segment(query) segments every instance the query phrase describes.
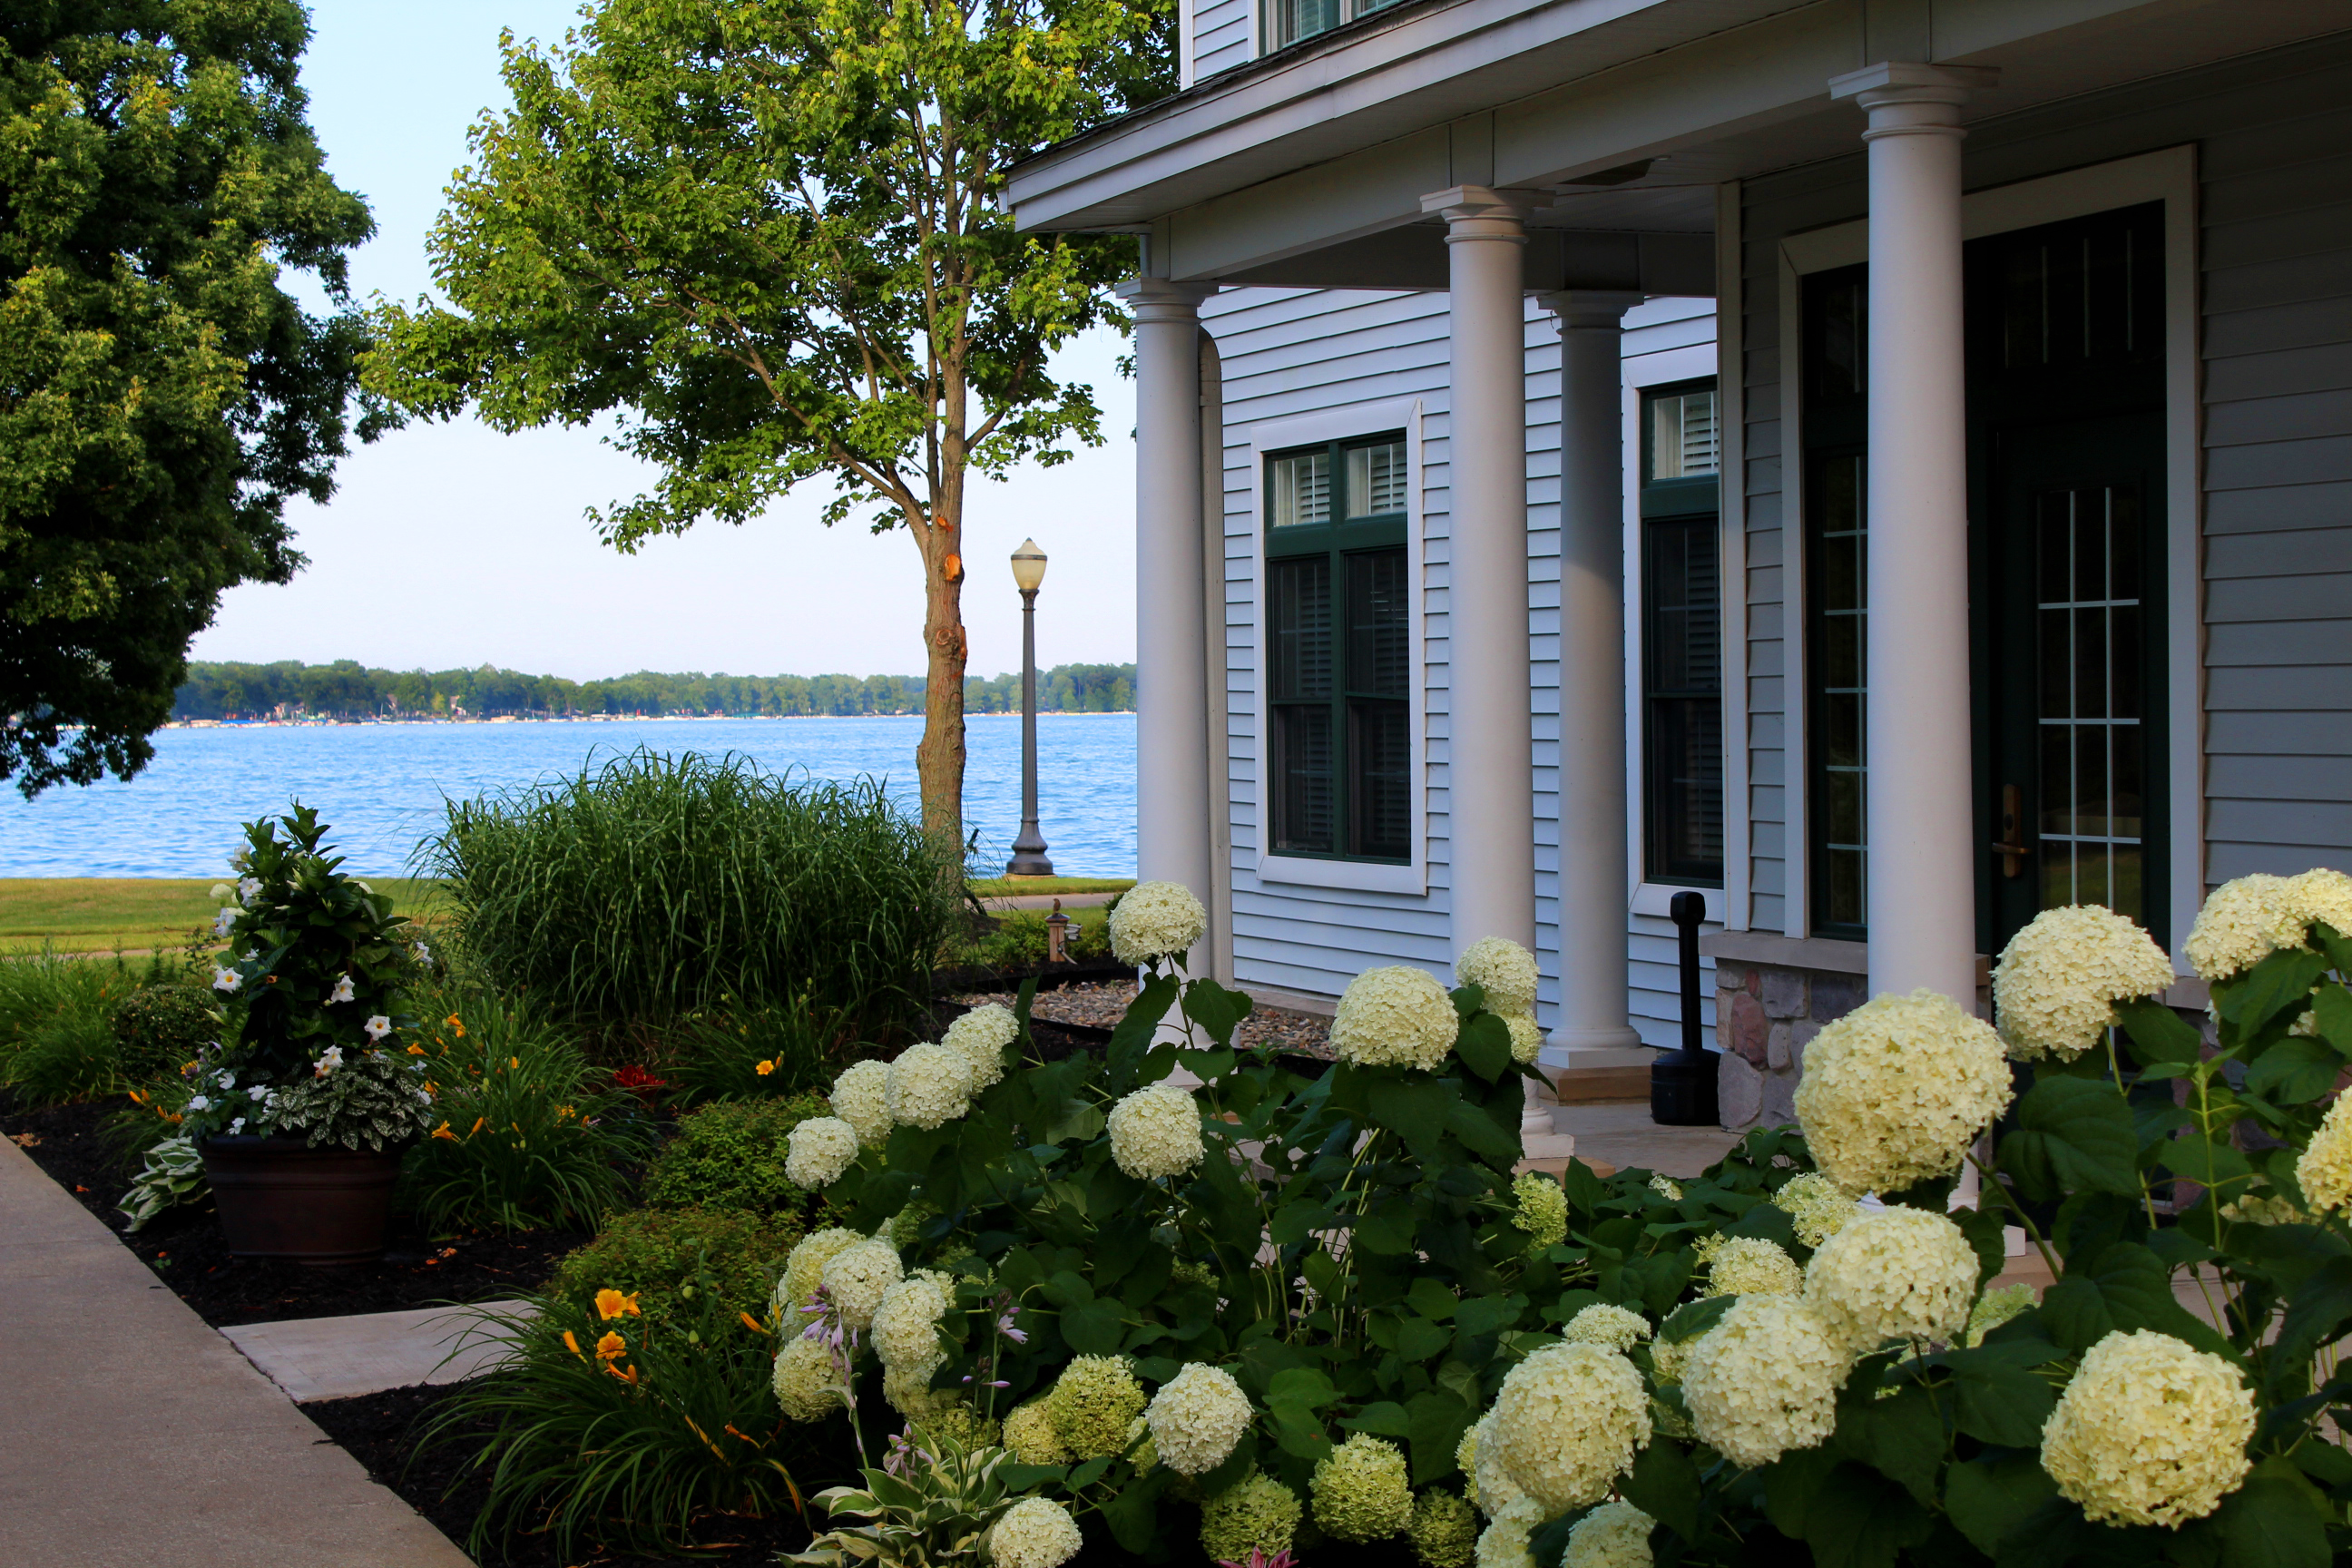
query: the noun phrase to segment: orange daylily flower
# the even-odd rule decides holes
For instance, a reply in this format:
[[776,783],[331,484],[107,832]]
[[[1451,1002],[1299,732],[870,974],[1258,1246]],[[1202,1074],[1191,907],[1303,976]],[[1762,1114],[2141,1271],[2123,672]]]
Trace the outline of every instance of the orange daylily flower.
[[610,1361],[626,1353],[627,1347],[624,1338],[618,1331],[607,1331],[597,1342],[596,1354],[600,1360]]
[[422,1057],[427,1054],[425,1048],[422,1045],[413,1043],[405,1048],[408,1055]]
[[577,1357],[585,1362],[586,1357],[583,1352],[573,1332],[568,1330],[562,1333],[562,1340],[567,1348]]
[[457,1141],[457,1136],[451,1130],[448,1121],[445,1119],[430,1133],[431,1138],[447,1141]]
[[772,1060],[763,1060],[756,1064],[754,1071],[761,1076],[770,1076],[775,1069],[776,1063]]
[[747,1312],[738,1312],[744,1324],[754,1331],[765,1335],[770,1331],[766,1326]]
[[607,1363],[606,1370],[618,1379],[633,1387],[638,1384],[638,1372],[633,1365],[625,1368]]
[[457,1037],[462,1039],[466,1033],[460,1016],[453,1013],[445,1021],[446,1026],[453,1030]]
[[624,1294],[610,1287],[599,1289],[594,1300],[601,1320],[609,1321],[621,1315],[641,1315],[636,1294]]
[[510,1070],[520,1070],[520,1063],[519,1057],[510,1057],[509,1061],[509,1067]]

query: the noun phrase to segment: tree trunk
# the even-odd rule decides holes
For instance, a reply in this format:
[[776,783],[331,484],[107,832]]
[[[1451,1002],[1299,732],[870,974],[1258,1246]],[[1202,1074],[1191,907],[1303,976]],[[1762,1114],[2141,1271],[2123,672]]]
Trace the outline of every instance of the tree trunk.
[[913,523],[925,564],[927,678],[924,728],[917,753],[923,826],[961,858],[964,839],[961,798],[966,761],[964,686],[968,658],[967,637],[960,608],[964,573],[961,553],[961,497],[951,489],[935,500],[930,519]]

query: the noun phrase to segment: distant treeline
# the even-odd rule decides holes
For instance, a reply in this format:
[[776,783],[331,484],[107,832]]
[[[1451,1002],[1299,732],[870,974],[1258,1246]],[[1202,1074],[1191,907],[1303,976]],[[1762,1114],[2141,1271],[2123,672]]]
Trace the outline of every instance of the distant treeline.
[[[177,693],[173,717],[184,720],[285,717],[484,718],[501,715],[620,715],[840,716],[920,713],[926,683],[920,677],[839,675],[754,677],[646,672],[583,682],[492,668],[431,672],[370,668],[350,659],[320,667],[288,660],[265,664],[195,662]],[[1135,665],[1069,664],[1039,672],[1039,707],[1049,711],[1121,712],[1134,708]],[[1006,674],[966,679],[966,710],[979,714],[1018,711],[1019,677]]]

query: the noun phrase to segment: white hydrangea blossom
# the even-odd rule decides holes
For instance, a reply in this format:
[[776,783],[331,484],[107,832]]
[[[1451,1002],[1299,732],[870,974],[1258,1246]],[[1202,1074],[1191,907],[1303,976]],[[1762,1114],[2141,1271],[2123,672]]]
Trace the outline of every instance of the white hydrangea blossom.
[[1681,1202],[1685,1195],[1681,1185],[1661,1173],[1653,1172],[1645,1184],[1649,1189],[1674,1202]]
[[1045,1399],[1041,1397],[1022,1405],[1004,1418],[1002,1429],[1004,1445],[1021,1463],[1032,1465],[1055,1465],[1066,1463],[1071,1456],[1059,1435]]
[[1969,1016],[1947,997],[1922,989],[1905,996],[1884,994],[1825,1027],[1806,1050],[1805,1073],[1794,1097],[1794,1109],[1822,1173],[1851,1194],[1903,1189],[1957,1170],[1969,1145],[2014,1098],[2009,1065],[2001,1041],[1990,1026]]
[[1046,1498],[1033,1495],[1015,1503],[998,1519],[986,1536],[987,1552],[996,1568],[1057,1568],[1077,1554],[1084,1542],[1079,1528],[1062,1504]]
[[1455,962],[1455,973],[1458,984],[1481,987],[1486,1010],[1507,1017],[1533,1015],[1537,998],[1538,967],[1534,954],[1516,942],[1498,936],[1487,936],[1472,942]]
[[2253,874],[2227,882],[2208,896],[2183,948],[2197,974],[2210,982],[2228,979],[2257,964],[2273,950],[2305,945],[2311,923],[2322,921],[2342,934],[2352,935],[2352,877],[2328,868],[2317,868],[2292,877]]
[[1842,1342],[1829,1323],[1799,1299],[1782,1296],[1744,1296],[1694,1345],[1681,1372],[1684,1399],[1698,1437],[1742,1468],[1771,1464],[1786,1452],[1816,1447],[1836,1428],[1836,1397],[1852,1366]]
[[911,1422],[933,1417],[961,1405],[956,1391],[933,1389],[930,1385],[938,1363],[885,1368],[881,1389],[886,1402],[902,1416]]
[[1511,1052],[1514,1061],[1525,1065],[1531,1065],[1538,1058],[1543,1044],[1543,1035],[1532,1015],[1510,1015],[1504,1019],[1511,1042]]
[[1405,1529],[1411,1519],[1412,1500],[1403,1453],[1395,1444],[1359,1431],[1336,1447],[1318,1463],[1309,1480],[1316,1522],[1336,1540],[1361,1542],[1385,1539]]
[[808,1118],[794,1125],[787,1136],[786,1176],[795,1184],[809,1191],[820,1191],[839,1179],[856,1161],[861,1146],[856,1130],[847,1121],[835,1117]]
[[823,1266],[822,1281],[844,1327],[859,1331],[867,1329],[885,1292],[903,1278],[903,1267],[897,1248],[887,1240],[866,1237],[836,1253]]
[[2030,1061],[2053,1055],[2070,1062],[2101,1042],[2116,1017],[2115,1003],[2163,992],[2174,980],[2171,961],[2137,924],[2101,906],[2076,905],[2042,911],[2009,942],[1993,972],[1993,994],[2000,1032],[2013,1058]]
[[789,1253],[770,1303],[771,1314],[787,1332],[798,1331],[800,1310],[809,1304],[829,1262],[841,1252],[865,1239],[855,1230],[835,1226],[804,1237]]
[[1205,1363],[1191,1363],[1157,1391],[1144,1413],[1159,1460],[1179,1475],[1194,1476],[1212,1470],[1230,1455],[1253,1418],[1252,1405],[1237,1381],[1226,1371]]
[[1451,1051],[1458,1033],[1459,1018],[1446,992],[1427,972],[1409,965],[1390,965],[1364,971],[1350,983],[1338,1005],[1328,1041],[1339,1060],[1364,1066],[1402,1065],[1427,1071],[1437,1069]]
[[1504,1466],[1498,1439],[1495,1436],[1495,1416],[1492,1408],[1465,1433],[1457,1447],[1456,1461],[1470,1481],[1469,1493],[1475,1507],[1490,1518],[1497,1517],[1511,1504],[1526,1496]]
[[946,1352],[939,1342],[938,1325],[948,1310],[954,1282],[949,1274],[924,1268],[888,1287],[882,1294],[872,1318],[870,1342],[887,1369],[918,1371],[926,1378],[945,1359]]
[[1728,1295],[1797,1295],[1802,1290],[1804,1273],[1786,1250],[1767,1237],[1721,1237],[1707,1255],[1708,1280],[1701,1295],[1708,1297]]
[[1773,1205],[1790,1215],[1798,1240],[1805,1246],[1817,1248],[1862,1213],[1857,1202],[1820,1173],[1807,1171],[1791,1179],[1772,1196]]
[[2252,1466],[2245,1450],[2256,1425],[2253,1396],[2231,1363],[2158,1331],[2109,1332],[2091,1348],[2043,1427],[2041,1455],[2043,1468],[2094,1522],[2177,1527],[2188,1521],[2205,1517],[2242,1483]]
[[1506,1471],[1517,1487],[1542,1505],[1548,1517],[1595,1502],[1607,1494],[1614,1479],[1631,1469],[1636,1452],[1648,1444],[1652,1432],[1647,1393],[1639,1371],[1621,1353],[1590,1342],[1561,1342],[1536,1352],[1508,1373],[1494,1403],[1492,1436]]
[[1595,1302],[1581,1309],[1566,1324],[1561,1333],[1565,1342],[1599,1344],[1620,1353],[1629,1351],[1635,1343],[1650,1338],[1654,1331],[1648,1321],[1640,1313],[1614,1305]]
[[1698,1341],[1695,1338],[1677,1341],[1657,1340],[1652,1349],[1653,1373],[1656,1383],[1661,1385],[1679,1383]]
[[1804,1274],[1804,1298],[1854,1354],[1867,1353],[1890,1340],[1951,1343],[1965,1331],[1980,1272],[1980,1261],[1961,1229],[1945,1215],[1907,1207],[1891,1207],[1862,1217],[1832,1237],[1815,1253]]
[[1019,1035],[1019,1023],[1012,1010],[1000,1004],[986,1004],[962,1014],[950,1025],[940,1044],[961,1054],[971,1068],[974,1091],[984,1089],[1000,1081],[1003,1073],[1003,1052]]
[[774,1360],[772,1384],[784,1415],[794,1422],[806,1423],[820,1421],[845,1404],[840,1377],[832,1351],[821,1342],[795,1336],[788,1340]]
[[1478,1538],[1475,1551],[1474,1568],[1538,1568],[1531,1548],[1531,1534],[1547,1521],[1541,1504],[1522,1494],[1502,1506]]
[[1116,1103],[1106,1122],[1113,1156],[1119,1169],[1130,1176],[1146,1180],[1178,1175],[1199,1164],[1204,1153],[1200,1107],[1189,1091],[1160,1082],[1129,1093]]
[[1964,1335],[1964,1344],[1970,1349],[1980,1345],[1988,1334],[2038,1305],[2032,1285],[2021,1283],[1987,1289],[1971,1310]]
[[971,1068],[962,1054],[940,1045],[925,1043],[909,1047],[889,1065],[885,1102],[892,1122],[932,1130],[968,1112],[972,1088]]
[[2337,1095],[2296,1163],[2294,1176],[2312,1209],[2322,1214],[2352,1207],[2352,1095]]
[[1139,965],[1186,952],[1202,939],[1207,929],[1207,911],[1191,889],[1171,881],[1145,881],[1136,885],[1118,899],[1108,918],[1108,928],[1115,956],[1120,963]]
[[1629,1502],[1615,1500],[1601,1504],[1571,1528],[1560,1568],[1652,1568],[1654,1561],[1649,1540],[1656,1521]]
[[877,1147],[887,1142],[893,1123],[887,1103],[889,1064],[871,1059],[853,1064],[837,1076],[828,1096],[835,1115],[851,1124],[864,1147]]

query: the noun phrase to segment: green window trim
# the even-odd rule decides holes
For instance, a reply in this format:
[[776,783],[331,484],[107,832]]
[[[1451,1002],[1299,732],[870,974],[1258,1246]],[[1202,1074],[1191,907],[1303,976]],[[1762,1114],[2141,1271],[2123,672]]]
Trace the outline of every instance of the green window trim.
[[1409,463],[1405,435],[1397,431],[1270,452],[1264,458],[1265,668],[1267,854],[1288,858],[1409,866],[1417,828],[1412,764],[1418,654],[1414,643],[1408,542]]
[[1641,584],[1642,848],[1644,881],[1673,886],[1720,888],[1724,883],[1725,788],[1720,560],[1720,437],[1716,383],[1709,379],[1643,389],[1641,401],[1639,483]]

